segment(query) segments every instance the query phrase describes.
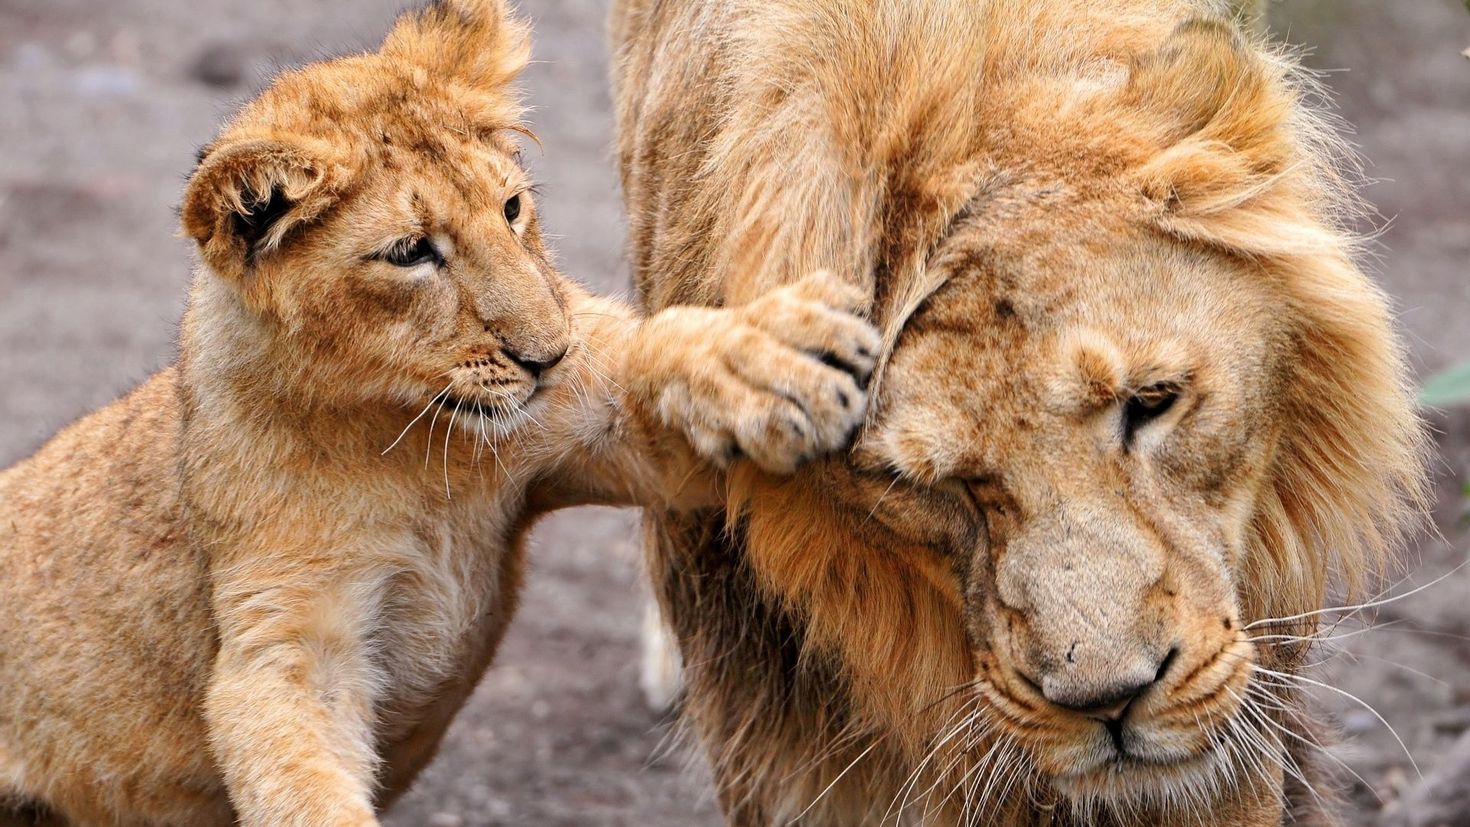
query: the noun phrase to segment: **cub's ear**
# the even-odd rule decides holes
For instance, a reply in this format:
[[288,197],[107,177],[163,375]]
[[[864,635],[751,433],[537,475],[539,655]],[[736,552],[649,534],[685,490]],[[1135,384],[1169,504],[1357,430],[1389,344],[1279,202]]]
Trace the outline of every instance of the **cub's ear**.
[[1145,169],[1145,193],[1174,213],[1198,215],[1236,206],[1268,187],[1288,168],[1298,148],[1291,129],[1298,96],[1288,79],[1286,65],[1247,41],[1227,22],[1198,20],[1182,24],[1157,51],[1135,60],[1125,92],[1125,105],[1139,117],[1142,134],[1153,138],[1159,151]]
[[422,67],[434,76],[460,82],[484,91],[499,92],[509,85],[526,65],[530,54],[529,28],[511,13],[504,0],[436,0],[422,10],[403,15],[388,36],[381,50],[385,56],[403,59]]
[[199,246],[203,260],[216,272],[228,278],[244,278],[261,258],[277,250],[290,232],[315,219],[336,202],[346,177],[344,168],[333,161],[329,148],[320,142],[302,139],[253,138],[232,140],[201,152],[201,161],[187,184],[181,211],[183,229]]

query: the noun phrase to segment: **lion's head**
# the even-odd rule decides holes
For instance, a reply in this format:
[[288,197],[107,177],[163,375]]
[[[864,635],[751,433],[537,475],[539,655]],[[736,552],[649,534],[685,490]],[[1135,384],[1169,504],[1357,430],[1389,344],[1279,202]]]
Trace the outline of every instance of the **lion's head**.
[[401,18],[378,52],[313,64],[283,74],[203,149],[184,198],[182,220],[210,271],[193,300],[234,318],[212,317],[203,335],[225,336],[224,329],[266,330],[270,361],[314,400],[351,407],[369,401],[423,406],[432,401],[460,413],[463,428],[511,428],[529,419],[524,406],[569,347],[570,331],[560,278],[543,246],[527,175],[518,162],[521,107],[512,82],[528,58],[528,31],[496,0],[438,2]]
[[[1291,62],[1244,40],[1228,23],[1197,20],[1173,27],[1148,49],[1071,66],[1067,72],[1006,75],[1006,58],[972,45],[978,67],[934,86],[945,91],[978,75],[995,79],[949,111],[913,92],[907,124],[886,123],[866,150],[897,134],[876,205],[876,310],[891,343],[868,426],[848,468],[814,471],[796,484],[737,479],[734,508],[756,576],[802,618],[807,651],[839,654],[861,726],[905,747],[922,787],[984,809],[1002,756],[1041,786],[1037,795],[1085,808],[1201,807],[1225,794],[1275,807],[1292,772],[1293,688],[1304,647],[1277,645],[1311,629],[1333,582],[1354,590],[1373,576],[1422,501],[1423,441],[1385,299],[1354,263],[1353,208],[1332,132],[1309,106]],[[939,65],[967,67],[971,58],[933,43]],[[958,129],[948,116],[974,118],[972,130]]]

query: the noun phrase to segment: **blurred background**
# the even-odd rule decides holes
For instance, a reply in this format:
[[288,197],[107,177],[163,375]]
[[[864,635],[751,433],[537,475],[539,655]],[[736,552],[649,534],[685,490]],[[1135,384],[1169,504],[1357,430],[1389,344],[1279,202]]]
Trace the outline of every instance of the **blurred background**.
[[[72,418],[106,403],[173,359],[177,323],[190,274],[192,252],[177,236],[175,210],[195,149],[279,67],[374,46],[404,4],[395,0],[307,3],[278,0],[0,0],[0,467],[21,459]],[[425,777],[386,819],[389,825],[713,825],[719,822],[701,765],[670,742],[666,720],[646,710],[637,689],[638,555],[633,512],[587,509],[560,514],[536,530],[528,593],[502,652]],[[1470,358],[1470,59],[1470,15],[1460,0],[1275,0],[1269,16],[1275,34],[1309,50],[1308,64],[1323,71],[1365,158],[1381,234],[1373,269],[1395,302],[1421,381]],[[1368,618],[1382,628],[1345,639],[1320,676],[1372,705],[1403,739],[1407,753],[1373,712],[1333,692],[1320,693],[1346,733],[1330,754],[1352,768],[1353,824],[1373,824],[1418,781],[1408,752],[1426,773],[1447,763],[1458,739],[1470,729],[1470,571],[1465,570]],[[545,148],[527,155],[544,190],[541,211],[564,270],[604,294],[629,290],[614,161],[604,26],[607,0],[521,0],[522,9],[535,23],[535,62],[525,75],[533,125]],[[1410,549],[1397,593],[1430,581],[1467,559],[1463,518],[1470,491],[1470,413],[1455,406],[1470,378],[1432,383],[1432,421],[1440,448],[1437,522],[1441,534]],[[1445,824],[1470,824],[1467,807]]]

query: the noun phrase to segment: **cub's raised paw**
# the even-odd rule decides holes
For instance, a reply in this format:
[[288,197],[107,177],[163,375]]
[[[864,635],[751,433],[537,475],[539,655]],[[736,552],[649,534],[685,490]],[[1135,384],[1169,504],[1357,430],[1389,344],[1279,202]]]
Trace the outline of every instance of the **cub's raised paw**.
[[737,309],[671,308],[648,320],[628,356],[628,377],[664,425],[682,431],[702,456],[723,466],[744,455],[771,473],[791,473],[799,464],[848,445],[862,421],[866,405],[866,383],[873,370],[880,343],[876,329],[855,314],[867,304],[863,292],[825,273],[817,273]]

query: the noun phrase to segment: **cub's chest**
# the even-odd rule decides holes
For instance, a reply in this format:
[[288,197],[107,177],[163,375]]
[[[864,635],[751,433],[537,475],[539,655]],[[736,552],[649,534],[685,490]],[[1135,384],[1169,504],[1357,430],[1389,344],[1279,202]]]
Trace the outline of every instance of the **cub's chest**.
[[438,703],[444,694],[472,686],[487,663],[508,617],[516,567],[512,520],[491,508],[475,514],[458,514],[450,518],[419,521],[389,539],[385,563],[384,591],[375,631],[376,654],[386,685],[382,712],[390,726],[394,717],[411,726],[418,710]]

